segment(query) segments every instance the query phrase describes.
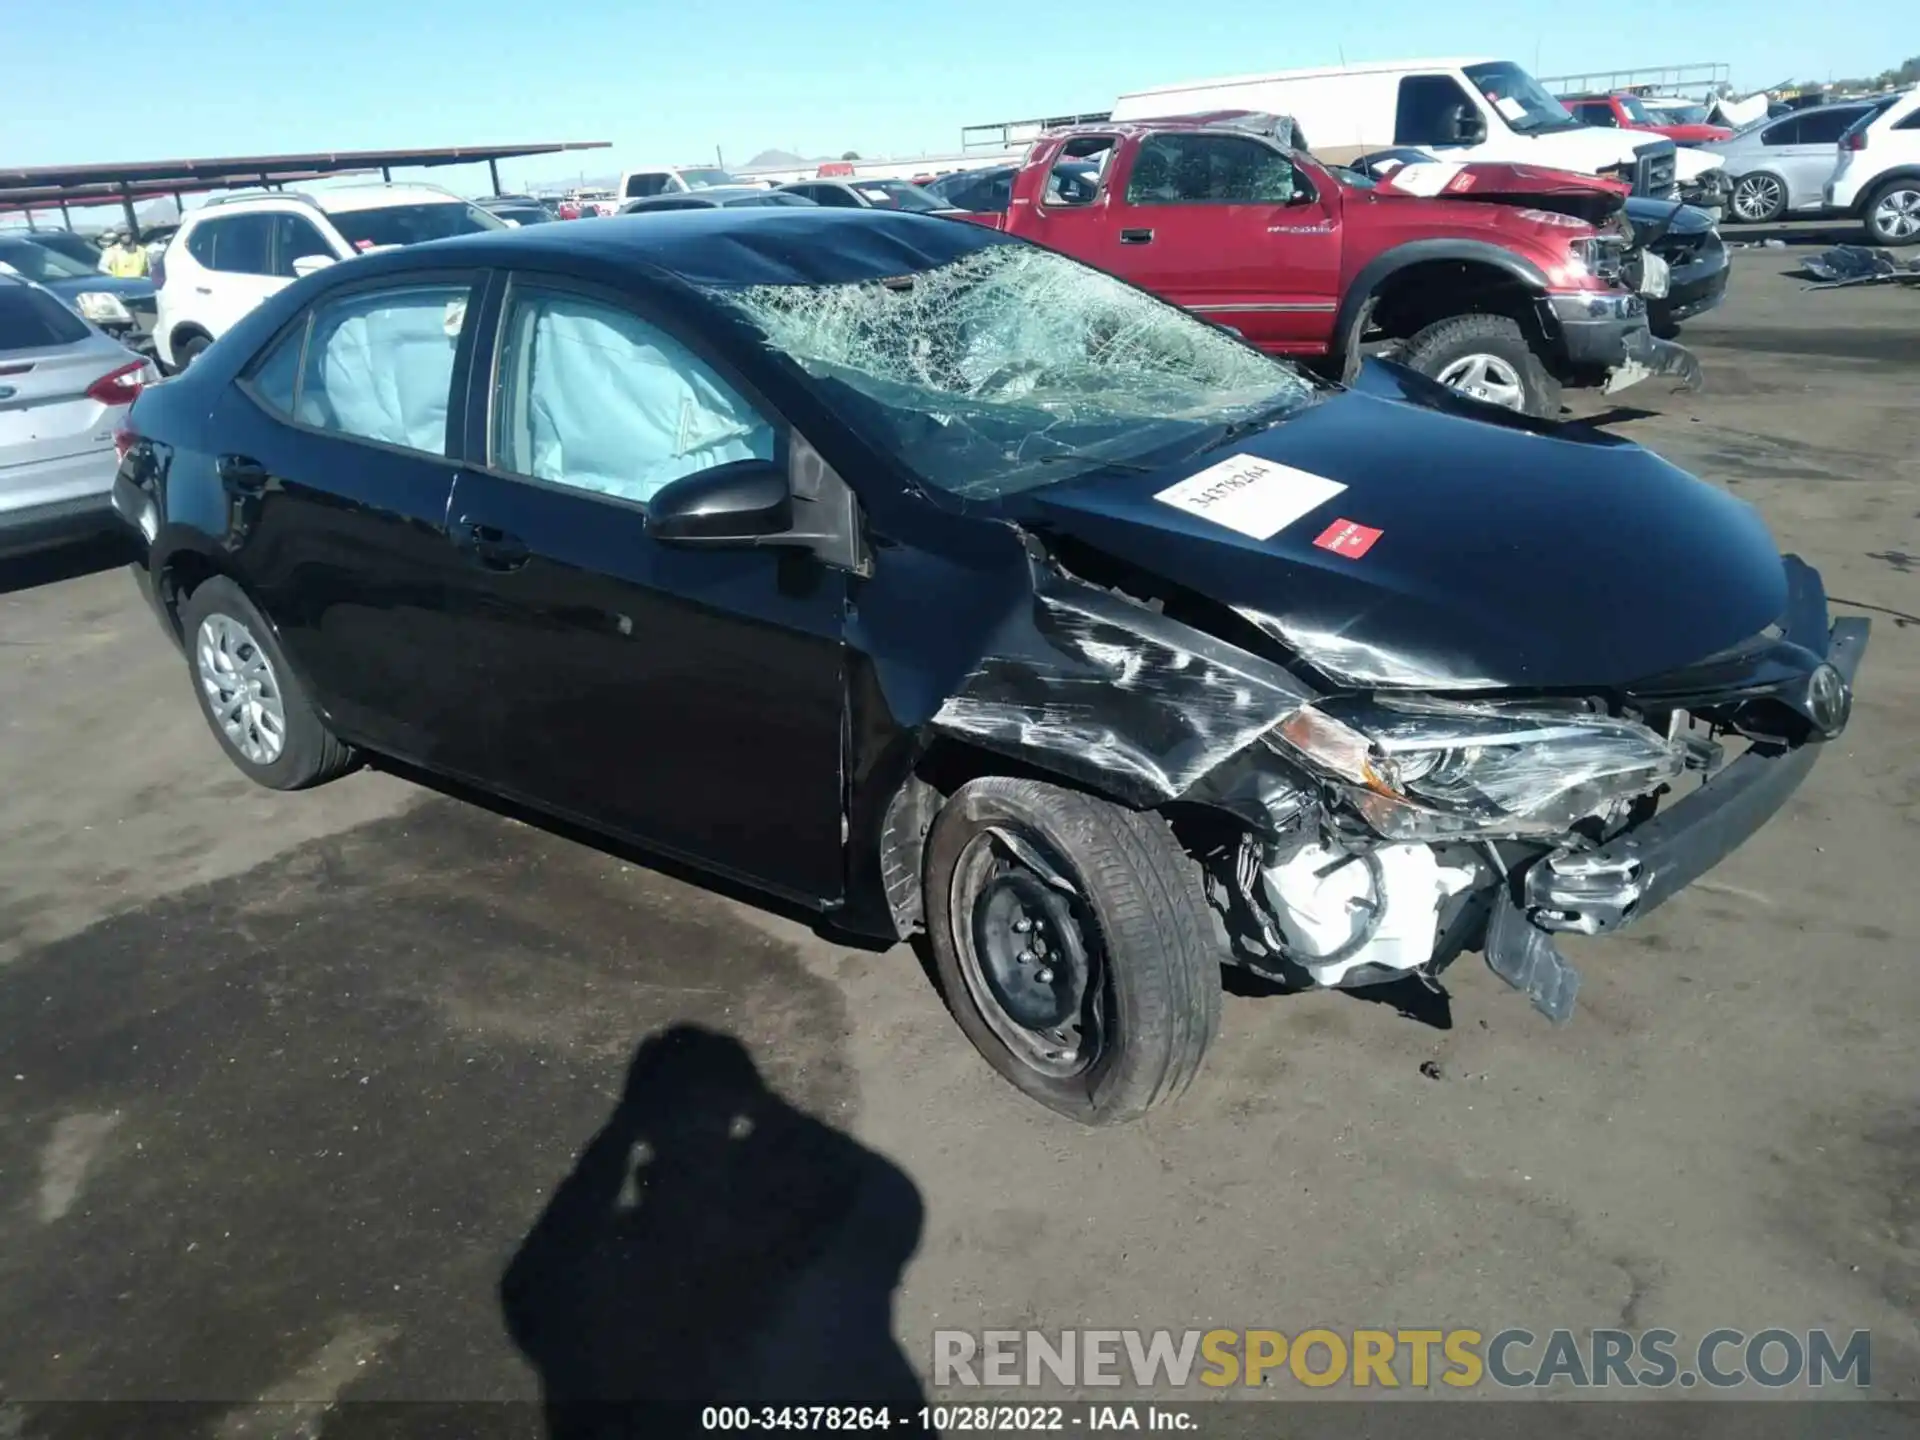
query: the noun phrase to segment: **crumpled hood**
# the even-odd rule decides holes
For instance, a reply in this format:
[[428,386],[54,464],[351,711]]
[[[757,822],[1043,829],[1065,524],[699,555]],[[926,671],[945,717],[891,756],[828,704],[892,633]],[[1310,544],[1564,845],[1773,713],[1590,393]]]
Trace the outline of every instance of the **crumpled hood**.
[[[1105,471],[1011,498],[1009,511],[1042,534],[1057,531],[1239,611],[1349,683],[1400,688],[1611,688],[1688,665],[1754,636],[1784,612],[1787,587],[1780,553],[1756,510],[1633,444],[1593,431],[1493,415],[1399,367],[1370,362],[1359,390],[1331,393],[1284,422],[1148,476]],[[1263,539],[1198,514],[1221,477],[1238,492],[1230,518],[1284,524]],[[1200,472],[1199,496],[1157,497]]]

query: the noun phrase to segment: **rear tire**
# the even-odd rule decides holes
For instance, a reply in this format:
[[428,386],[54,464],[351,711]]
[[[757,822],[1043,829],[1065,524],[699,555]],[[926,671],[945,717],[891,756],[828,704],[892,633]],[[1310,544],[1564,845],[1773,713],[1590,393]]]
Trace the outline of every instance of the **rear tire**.
[[189,335],[177,343],[173,347],[175,373],[182,373],[188,369],[192,362],[208,349],[212,342],[209,337],[198,333]]
[[1876,189],[1865,204],[1863,215],[1865,228],[1870,239],[1880,246],[1903,247],[1920,243],[1920,178],[1895,178]]
[[1560,388],[1529,343],[1519,324],[1508,316],[1476,313],[1452,317],[1425,327],[1408,342],[1402,354],[1402,363],[1466,396],[1534,417],[1552,419],[1560,412]]
[[355,765],[355,752],[331,734],[303,691],[265,619],[239,586],[224,577],[211,577],[195,588],[180,609],[181,632],[192,682],[204,716],[232,763],[257,784],[275,790],[298,790],[335,778]]
[[1069,789],[1022,779],[987,777],[962,786],[936,816],[927,839],[924,908],[936,971],[948,1005],[967,1037],[1003,1077],[1050,1109],[1088,1125],[1122,1124],[1185,1090],[1220,1027],[1222,937],[1205,895],[1200,868],[1180,847],[1163,817],[1128,810]]

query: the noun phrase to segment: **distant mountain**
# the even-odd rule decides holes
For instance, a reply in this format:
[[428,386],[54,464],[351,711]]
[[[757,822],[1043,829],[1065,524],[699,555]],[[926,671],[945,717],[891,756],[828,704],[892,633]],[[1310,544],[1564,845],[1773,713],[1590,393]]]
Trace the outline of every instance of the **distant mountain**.
[[741,168],[749,170],[753,169],[790,167],[812,163],[808,158],[776,148],[762,151],[746,161]]

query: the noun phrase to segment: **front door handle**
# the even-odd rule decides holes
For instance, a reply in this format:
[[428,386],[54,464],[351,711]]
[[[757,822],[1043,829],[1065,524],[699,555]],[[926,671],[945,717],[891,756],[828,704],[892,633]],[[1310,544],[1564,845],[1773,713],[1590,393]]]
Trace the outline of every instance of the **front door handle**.
[[1122,229],[1119,233],[1120,244],[1137,245],[1152,243],[1154,232],[1151,228],[1137,229]]
[[525,542],[519,537],[503,530],[474,520],[470,517],[461,517],[450,529],[454,545],[483,568],[503,572],[517,570],[527,563],[530,552]]
[[269,482],[269,474],[265,467],[251,457],[230,453],[220,455],[216,462],[216,470],[223,488],[236,497],[256,496],[264,492]]

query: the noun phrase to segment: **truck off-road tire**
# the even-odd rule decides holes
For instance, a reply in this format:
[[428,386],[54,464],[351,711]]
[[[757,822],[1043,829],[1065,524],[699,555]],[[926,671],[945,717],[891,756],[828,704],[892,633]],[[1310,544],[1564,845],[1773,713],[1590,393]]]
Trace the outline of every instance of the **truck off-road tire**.
[[1024,779],[989,777],[966,783],[941,808],[928,835],[923,873],[925,915],[937,976],[947,1004],[970,1041],[1006,1079],[1049,1108],[1090,1126],[1128,1122],[1187,1088],[1220,1026],[1223,937],[1205,894],[1200,866],[1183,851],[1162,816],[1131,811],[1073,790]]
[[1862,211],[1865,228],[1871,241],[1880,246],[1902,247],[1920,243],[1920,178],[1902,177],[1886,182],[1871,193]]
[[1534,352],[1517,321],[1503,315],[1467,314],[1437,322],[1416,333],[1403,349],[1400,359],[1416,371],[1471,397],[1531,416],[1552,419],[1560,412],[1560,387]]
[[268,624],[241,588],[225,577],[211,577],[192,591],[180,609],[181,632],[192,682],[205,718],[231,761],[254,782],[273,790],[298,790],[335,778],[355,765],[355,752],[332,735],[302,690]]

